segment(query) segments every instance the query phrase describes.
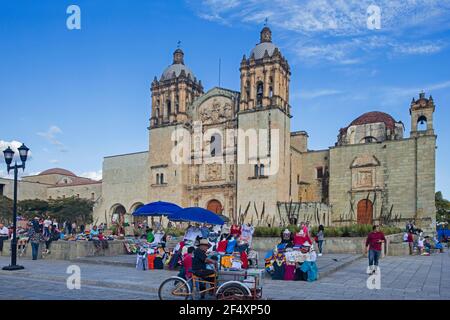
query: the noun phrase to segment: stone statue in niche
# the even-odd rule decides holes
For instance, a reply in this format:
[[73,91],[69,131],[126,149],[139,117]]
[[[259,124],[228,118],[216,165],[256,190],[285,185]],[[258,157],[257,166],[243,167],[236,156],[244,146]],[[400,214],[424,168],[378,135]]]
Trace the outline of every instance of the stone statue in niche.
[[213,163],[211,164],[207,164],[206,167],[206,180],[210,181],[215,180],[220,180],[222,177],[222,165],[217,163]]

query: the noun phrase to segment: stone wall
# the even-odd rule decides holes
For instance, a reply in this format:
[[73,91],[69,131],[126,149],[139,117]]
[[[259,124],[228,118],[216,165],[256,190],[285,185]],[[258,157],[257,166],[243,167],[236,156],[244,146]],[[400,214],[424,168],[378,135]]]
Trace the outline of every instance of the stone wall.
[[[47,200],[47,189],[49,185],[41,183],[32,182],[28,181],[20,180],[18,182],[18,201],[29,199],[40,199]],[[0,184],[4,185],[3,190],[3,195],[11,199],[13,198],[14,180],[10,179],[0,178]]]
[[[103,164],[102,197],[94,210],[94,221],[110,223],[113,211],[117,206],[123,206],[128,214],[132,212],[137,205],[148,203],[148,179],[147,160],[148,152],[137,153],[110,157],[105,157]],[[131,219],[130,215],[127,219]]]
[[[239,164],[237,170],[237,204],[236,208],[239,215],[239,209],[243,212],[249,207],[246,219],[247,223],[253,219],[254,223],[258,220],[257,213],[258,211],[259,219],[264,207],[265,215],[263,221],[263,225],[277,223],[277,201],[289,201],[289,185],[290,163],[289,159],[290,149],[290,135],[289,118],[280,109],[271,109],[267,110],[253,111],[238,114],[238,122],[239,128],[245,131],[257,129],[267,129],[269,128],[278,130],[278,140],[272,131],[269,138],[271,157],[265,156],[264,152],[259,152],[259,159],[250,157],[248,153],[249,147],[248,142],[246,143],[245,150],[238,150],[238,159],[245,152],[245,164]],[[254,170],[255,163],[261,163],[265,165],[265,176],[255,177]],[[272,170],[271,174],[268,170]]]
[[331,226],[331,208],[326,204],[318,202],[299,203],[297,202],[279,202],[278,205],[280,216],[281,214],[282,225],[286,225],[289,221],[288,216],[294,217],[297,219],[297,223],[309,221],[313,226],[317,226],[321,224],[325,226]]
[[[55,242],[52,242],[50,249],[51,253],[45,256],[45,259],[58,260],[72,260],[83,257],[102,256],[113,256],[126,254],[126,251],[124,247],[123,241],[120,240],[108,241],[108,249],[100,249],[97,254],[94,245],[92,241],[63,241],[59,240]],[[2,256],[10,256],[10,241],[4,241],[4,247]],[[25,257],[30,258],[32,257],[32,251],[31,244],[27,244]],[[38,259],[42,258],[42,251],[46,245],[41,243],[39,250]]]
[[[373,203],[373,217],[375,223],[379,223],[382,215],[382,221],[390,220],[403,227],[407,220],[415,218],[417,225],[425,229],[432,228],[431,224],[435,221],[434,189],[435,173],[435,136],[426,136],[415,139],[407,139],[396,141],[386,141],[382,143],[372,143],[330,148],[330,203],[333,209],[333,223],[355,223],[357,219],[357,205],[360,200],[367,199]],[[362,156],[373,157],[379,161],[379,165],[375,165],[369,168],[370,172],[370,185],[355,185],[355,176],[351,167],[355,160]]]

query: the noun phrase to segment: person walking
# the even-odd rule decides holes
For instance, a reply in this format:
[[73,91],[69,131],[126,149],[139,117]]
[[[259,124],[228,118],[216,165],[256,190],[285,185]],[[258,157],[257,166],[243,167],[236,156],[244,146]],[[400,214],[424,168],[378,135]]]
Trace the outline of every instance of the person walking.
[[413,245],[414,243],[413,232],[411,228],[408,232],[407,236],[407,240],[409,248],[409,254],[412,255],[413,255]]
[[324,240],[324,227],[323,225],[319,225],[318,230],[318,232],[316,236],[317,237],[317,241],[319,252],[318,256],[322,256],[323,244]]
[[379,257],[380,257],[382,249],[382,245],[386,240],[384,234],[379,229],[379,225],[373,225],[373,231],[368,234],[366,241],[366,254],[368,251],[369,267],[367,273],[372,274],[376,273],[378,266]]
[[32,260],[37,260],[39,247],[40,243],[44,242],[44,238],[42,233],[40,230],[38,222],[36,221],[37,220],[33,221],[33,225],[29,230],[29,232],[28,236],[32,247]]
[[5,227],[3,223],[0,223],[0,256],[2,255],[3,251],[3,243],[4,241],[9,239],[9,231],[7,227]]

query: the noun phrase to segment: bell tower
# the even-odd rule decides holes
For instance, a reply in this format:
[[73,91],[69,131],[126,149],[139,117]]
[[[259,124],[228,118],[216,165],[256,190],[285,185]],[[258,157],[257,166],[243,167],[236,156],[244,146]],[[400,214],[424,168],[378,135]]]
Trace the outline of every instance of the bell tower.
[[248,59],[244,55],[240,64],[241,84],[241,89],[240,110],[252,110],[264,108],[265,109],[275,107],[279,108],[289,115],[289,85],[291,72],[287,61],[281,54],[279,50],[272,42],[272,33],[269,27],[265,26],[260,33],[260,41],[252,50]]
[[[276,219],[277,202],[286,202],[290,200],[289,180],[290,176],[290,123],[289,86],[291,71],[288,63],[272,40],[272,32],[269,27],[264,26],[260,33],[259,43],[251,51],[248,59],[244,56],[240,64],[241,86],[240,104],[237,118],[239,132],[243,134],[238,139],[237,157],[239,162],[237,170],[238,174],[237,180],[236,207],[246,208],[252,202],[255,207],[262,208],[270,213],[266,218],[270,220]],[[249,137],[253,134],[258,140],[243,138],[247,133]],[[250,221],[257,216],[249,215],[245,217]],[[250,145],[254,151],[250,153]]]
[[191,70],[184,64],[184,52],[178,47],[173,54],[173,63],[165,69],[159,80],[155,77],[151,85],[152,101],[152,111],[150,121],[150,128],[167,125],[183,123],[188,121],[187,108],[189,104],[203,93],[203,89],[201,81],[196,78]]
[[417,101],[413,98],[410,108],[411,122],[411,137],[414,137],[426,135],[434,135],[433,120],[433,116],[435,109],[434,102],[431,94],[427,100],[424,92],[421,92]]

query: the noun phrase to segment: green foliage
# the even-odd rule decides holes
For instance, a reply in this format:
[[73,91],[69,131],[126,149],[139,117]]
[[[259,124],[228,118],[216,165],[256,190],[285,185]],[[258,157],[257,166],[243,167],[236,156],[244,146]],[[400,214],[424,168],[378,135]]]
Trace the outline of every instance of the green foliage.
[[437,221],[440,222],[450,222],[450,201],[443,198],[442,192],[438,191],[435,195],[435,199],[437,214]]
[[5,196],[0,196],[0,222],[4,223],[5,225],[8,224],[12,223],[13,219],[13,201]]
[[[325,237],[364,237],[368,235],[368,233],[372,231],[372,225],[365,225],[355,224],[350,226],[328,227],[324,228]],[[281,233],[285,228],[277,227],[256,227],[254,235],[257,237],[279,237]],[[402,231],[400,228],[387,226],[384,226],[380,228],[382,232],[386,235],[398,233]],[[291,225],[287,227],[291,232],[298,232],[298,227],[294,225]],[[310,232],[312,236],[316,235],[319,227],[315,226],[311,228]]]
[[27,200],[23,200],[18,202],[18,214],[28,219],[31,219],[37,216],[40,217],[44,216],[48,211],[49,209],[49,204],[47,201],[38,199],[31,199]]
[[56,218],[60,222],[67,220],[74,221],[78,224],[88,224],[93,222],[93,210],[94,202],[90,200],[81,198],[71,197],[70,198],[50,200],[49,203],[49,214],[52,218]]

